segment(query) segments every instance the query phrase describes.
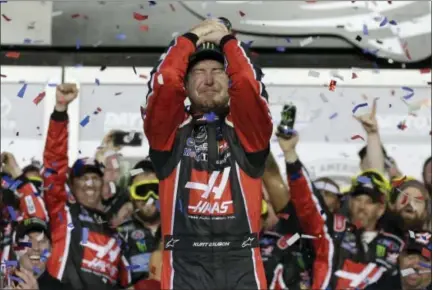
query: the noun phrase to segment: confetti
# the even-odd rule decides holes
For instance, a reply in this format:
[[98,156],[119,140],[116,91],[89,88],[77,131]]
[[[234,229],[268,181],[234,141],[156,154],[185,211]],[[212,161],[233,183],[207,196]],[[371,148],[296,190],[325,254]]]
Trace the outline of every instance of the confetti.
[[399,272],[401,272],[401,276],[403,277],[414,274],[416,273],[414,269],[412,268],[405,268],[407,269],[403,269]]
[[149,29],[149,26],[147,25],[140,25],[139,28],[141,31],[146,31],[146,33]]
[[116,91],[115,96],[118,96],[122,94],[122,92],[117,92]]
[[289,38],[285,38],[285,40],[289,43],[291,43],[291,39]]
[[140,267],[140,265],[130,265],[125,268],[128,270],[133,270],[141,268]]
[[358,35],[357,36],[355,39],[359,42],[362,41],[362,37]]
[[116,39],[121,40],[125,40],[126,38],[126,34],[121,33],[116,35]]
[[361,183],[366,184],[371,183],[371,179],[369,177],[365,176],[359,176],[357,179],[358,182]]
[[276,46],[276,51],[281,52],[285,52],[286,50],[286,48],[282,46],[278,46],[277,48]]
[[174,6],[171,2],[169,5],[172,11],[175,12],[176,11]]
[[99,114],[102,110],[100,107],[96,107],[98,108],[92,113],[95,115]]
[[133,18],[139,21],[147,20],[148,19],[148,15],[143,15],[139,13],[135,12],[133,14]]
[[30,242],[18,242],[18,247],[23,248],[27,247],[30,248],[32,247],[32,243]]
[[329,90],[331,91],[335,91],[336,83],[338,83],[334,80],[331,80],[329,86]]
[[149,1],[149,5],[152,6],[156,5],[156,1]]
[[352,113],[355,114],[356,111],[361,108],[364,107],[368,106],[368,104],[366,103],[362,103],[357,105],[352,109]]
[[355,140],[360,139],[364,141],[366,140],[361,136],[359,135],[353,135],[351,138],[351,140]]
[[20,90],[17,95],[18,97],[23,98],[27,88],[27,84],[24,84],[22,88]]
[[211,113],[206,113],[204,116],[208,122],[211,122],[215,120],[216,118],[216,114],[213,112],[209,112]]
[[88,124],[90,120],[90,116],[89,115],[85,116],[81,121],[80,124],[83,128],[84,127]]
[[6,78],[7,76],[3,74],[0,74],[0,75],[2,78]]
[[108,67],[104,65],[105,66],[101,66],[100,71],[103,71]]
[[307,38],[300,41],[300,46],[303,47],[307,45],[312,43],[313,41],[313,36],[312,38],[311,36]]
[[87,227],[86,229],[85,226],[82,230],[82,244],[86,244],[88,240],[89,231]]
[[20,56],[20,52],[19,52],[9,51],[11,52],[6,52],[5,56],[8,58],[18,59]]
[[76,40],[76,49],[79,50],[80,48],[80,40]]
[[79,18],[80,16],[80,14],[76,13],[77,14],[73,14],[72,13],[71,18],[76,19],[74,18]]
[[294,235],[287,240],[286,241],[287,245],[290,246],[294,244],[294,243],[300,239],[300,237],[299,233],[295,233]]
[[336,118],[338,115],[337,111],[336,113],[333,114],[328,118],[332,119]]
[[7,209],[12,220],[15,221],[16,221],[16,213],[13,207],[11,206],[7,206]]
[[4,14],[2,14],[2,16],[5,20],[9,22],[9,21],[13,20],[12,19],[8,17]]
[[386,16],[382,21],[381,20],[380,27],[381,27],[385,26],[388,22],[388,20]]
[[420,69],[420,73],[423,74],[427,74],[431,72],[431,69],[429,68],[422,68],[424,69]]
[[394,20],[392,20],[388,23],[392,25],[397,25],[397,22]]
[[18,261],[14,260],[7,260],[4,262],[7,267],[17,267],[18,265]]
[[402,99],[407,100],[413,97],[414,95],[414,90],[412,88],[406,87],[402,87],[402,89],[408,92],[409,92],[409,94],[405,96],[402,97],[404,98]]
[[39,93],[37,97],[35,97],[35,99],[33,101],[35,105],[38,105],[44,98],[46,94],[45,91],[40,93]]
[[38,267],[34,266],[33,265],[32,269],[35,274],[38,275],[42,272],[41,271]]
[[364,24],[363,27],[363,35],[368,35],[368,28],[366,24]]
[[403,131],[404,130],[407,128],[406,121],[401,121],[397,126],[397,128]]
[[63,11],[55,11],[53,12],[52,12],[51,16],[53,17],[57,17],[63,15]]
[[308,76],[317,78],[320,77],[320,72],[315,71],[311,70],[308,72]]
[[130,170],[130,176],[132,177],[136,175],[140,174],[144,172],[142,168],[136,168],[138,169],[134,169]]
[[100,83],[100,82],[98,78],[95,78],[95,82],[99,87]]
[[328,103],[329,102],[325,95],[323,93],[319,93],[321,94],[319,95],[323,102]]
[[9,275],[9,277],[10,279],[19,283],[24,283],[24,280],[20,278],[13,275]]
[[358,78],[357,74],[353,72],[352,73],[352,79],[354,79]]
[[137,72],[135,66],[132,66],[134,74],[137,75]]
[[[141,74],[140,74],[139,77],[145,79],[149,78],[145,75]],[[161,81],[162,79],[162,75],[160,75],[161,77]],[[159,81],[159,80],[158,79],[158,81]]]
[[243,17],[245,16],[245,13],[241,11],[239,11],[240,16]]

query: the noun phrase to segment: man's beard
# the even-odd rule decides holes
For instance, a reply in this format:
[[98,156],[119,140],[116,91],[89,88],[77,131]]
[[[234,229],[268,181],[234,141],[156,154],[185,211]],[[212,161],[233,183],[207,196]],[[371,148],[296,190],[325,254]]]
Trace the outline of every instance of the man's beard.
[[138,218],[144,222],[151,223],[151,224],[157,222],[160,218],[160,212],[156,210],[154,214],[150,216],[146,215],[143,215],[139,210],[137,213]]
[[424,219],[418,216],[414,217],[416,218],[411,218],[403,217],[404,225],[404,229],[407,230],[422,230],[424,225]]

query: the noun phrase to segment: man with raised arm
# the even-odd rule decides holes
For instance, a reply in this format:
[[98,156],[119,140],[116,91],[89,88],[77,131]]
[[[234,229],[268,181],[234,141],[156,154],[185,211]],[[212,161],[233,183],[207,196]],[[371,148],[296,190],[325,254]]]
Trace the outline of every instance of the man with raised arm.
[[[150,156],[161,184],[159,189],[162,225],[162,237],[164,245],[161,285],[162,289],[266,289],[266,281],[259,249],[258,236],[260,225],[262,194],[261,177],[269,150],[269,143],[273,128],[268,106],[267,94],[261,80],[263,74],[250,60],[245,49],[219,20],[206,20],[185,34],[175,39],[152,72],[146,103],[142,108],[144,130],[150,145]],[[187,97],[192,104],[185,111],[184,102]]]

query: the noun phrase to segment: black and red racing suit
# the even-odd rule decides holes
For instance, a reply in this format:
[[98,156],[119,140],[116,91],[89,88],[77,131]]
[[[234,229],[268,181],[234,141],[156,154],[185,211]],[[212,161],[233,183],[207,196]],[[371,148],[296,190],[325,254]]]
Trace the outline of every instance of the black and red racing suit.
[[383,231],[379,231],[374,239],[366,246],[362,241],[363,231],[350,224],[344,216],[329,213],[321,196],[314,190],[313,185],[299,160],[293,163],[286,163],[287,175],[291,198],[304,233],[315,237],[312,241],[315,252],[315,260],[313,266],[313,284],[312,289],[338,290],[343,289],[394,289],[389,285],[393,279],[399,279],[398,270],[398,258],[404,246],[403,240],[395,234]]
[[210,119],[190,114],[184,110],[185,91],[184,80],[190,55],[194,53],[198,36],[188,33],[175,39],[152,73],[150,82],[146,108],[142,107],[144,130],[150,145],[150,156],[161,184],[159,190],[164,248],[161,279],[161,289],[266,289],[266,280],[258,240],[260,225],[262,191],[261,178],[266,158],[269,152],[269,142],[273,128],[265,89],[261,82],[262,72],[252,64],[240,42],[234,36],[225,36],[220,43],[227,62],[226,72],[232,82],[229,88],[230,104],[229,113]]
[[105,214],[96,210],[85,207],[77,203],[67,188],[68,156],[68,113],[54,111],[51,116],[44,153],[44,199],[49,217],[52,242],[52,250],[47,262],[47,269],[50,275],[61,281],[70,285],[75,289],[91,289],[106,290],[117,289],[119,284],[126,287],[130,282],[131,278],[126,260],[122,255],[120,240],[116,238],[116,234],[108,225]]

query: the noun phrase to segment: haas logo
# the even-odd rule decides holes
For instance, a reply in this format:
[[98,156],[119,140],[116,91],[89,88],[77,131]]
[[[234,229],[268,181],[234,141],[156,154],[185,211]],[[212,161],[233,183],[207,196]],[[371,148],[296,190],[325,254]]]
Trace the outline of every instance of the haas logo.
[[[231,167],[226,167],[222,174],[218,171],[214,171],[209,178],[208,184],[190,181],[184,187],[190,189],[188,213],[192,215],[221,216],[231,215],[234,213],[233,206],[233,201],[231,197],[229,177]],[[191,177],[194,180],[203,180],[207,179],[208,173],[203,171],[197,171],[193,170]]]

